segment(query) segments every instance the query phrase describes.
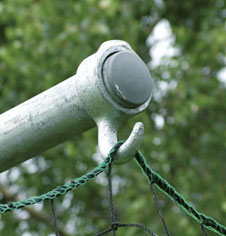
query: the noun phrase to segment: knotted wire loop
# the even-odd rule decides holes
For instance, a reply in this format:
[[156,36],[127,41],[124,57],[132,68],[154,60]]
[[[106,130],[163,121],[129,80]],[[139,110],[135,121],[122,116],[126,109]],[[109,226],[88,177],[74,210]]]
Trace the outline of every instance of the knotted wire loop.
[[111,225],[112,230],[116,232],[117,231],[119,226],[119,222],[113,222]]
[[145,226],[140,224],[122,224],[116,221],[114,203],[113,199],[112,184],[112,162],[109,166],[109,168],[107,174],[108,184],[109,196],[109,200],[111,215],[111,227],[108,228],[100,233],[99,233],[95,236],[101,236],[106,234],[112,231],[113,232],[113,236],[116,236],[116,233],[119,227],[136,227],[141,229],[145,231],[153,236],[157,236],[157,234],[156,234],[149,229]]

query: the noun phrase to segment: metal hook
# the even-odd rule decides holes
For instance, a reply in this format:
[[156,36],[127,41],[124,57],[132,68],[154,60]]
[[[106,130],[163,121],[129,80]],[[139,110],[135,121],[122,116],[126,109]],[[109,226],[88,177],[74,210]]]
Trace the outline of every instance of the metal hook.
[[[96,53],[84,60],[80,65],[77,72],[76,84],[77,92],[83,108],[94,120],[98,127],[98,140],[100,153],[103,158],[106,158],[110,151],[118,141],[117,136],[118,128],[129,118],[141,112],[148,106],[151,99],[153,85],[151,76],[149,70],[146,65],[136,53],[131,48],[125,41],[113,40],[102,44]],[[143,138],[144,128],[142,123],[138,121],[135,125],[130,135],[124,144],[119,148],[116,162],[120,164],[126,162],[131,159],[139,148]]]
[[[117,155],[117,159],[114,161],[118,164],[122,164],[127,162],[132,158],[133,158],[135,154],[139,148],[143,139],[144,130],[144,126],[142,122],[137,122],[134,126],[132,131],[130,135],[126,141],[125,142],[119,149]],[[101,156],[105,158],[109,153],[113,146],[118,142],[117,137],[117,133],[118,129],[117,125],[111,123],[109,122],[103,121],[98,123],[98,141],[99,149]]]

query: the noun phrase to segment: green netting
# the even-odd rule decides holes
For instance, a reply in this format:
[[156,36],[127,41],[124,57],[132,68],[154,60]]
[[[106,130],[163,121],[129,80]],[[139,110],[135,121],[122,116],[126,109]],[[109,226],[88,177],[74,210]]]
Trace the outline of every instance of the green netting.
[[[143,173],[148,179],[148,181],[155,185],[181,208],[189,215],[195,219],[199,224],[208,229],[220,235],[226,236],[226,227],[218,222],[214,219],[196,210],[192,205],[188,203],[182,195],[178,193],[176,189],[172,186],[162,177],[148,166],[145,158],[139,150],[135,155],[135,159],[138,165],[141,169]],[[26,199],[22,201],[13,202],[6,204],[0,204],[0,212],[1,214],[5,213],[9,211],[13,211],[23,207],[29,206],[37,203],[41,203],[46,200],[53,199],[65,194],[69,191],[75,189],[80,186],[85,184],[89,181],[93,179],[102,172],[107,170],[116,157],[117,151],[118,149],[124,141],[119,141],[115,146],[110,152],[107,158],[98,166],[88,173],[79,178],[71,181],[62,186],[58,186],[54,189],[44,194]]]

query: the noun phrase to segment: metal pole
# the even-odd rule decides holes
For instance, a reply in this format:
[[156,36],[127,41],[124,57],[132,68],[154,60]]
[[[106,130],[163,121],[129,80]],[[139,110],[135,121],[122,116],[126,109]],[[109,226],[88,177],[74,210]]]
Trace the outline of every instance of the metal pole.
[[[96,53],[90,56],[81,63],[77,71],[77,74],[14,108],[0,115],[0,173],[34,156],[59,144],[74,136],[94,127],[97,124],[99,131],[99,145],[102,156],[106,156],[110,149],[117,141],[117,130],[119,126],[129,118],[143,111],[148,105],[151,99],[152,85],[151,77],[149,71],[146,66],[126,42],[118,40],[112,40],[102,44]],[[126,153],[132,153],[140,143],[142,139],[143,128],[139,123],[125,145],[121,147],[121,156]],[[135,136],[140,137],[137,140]]]
[[53,87],[27,101],[0,115],[0,173],[30,158],[63,142],[73,136],[81,133],[91,128],[95,127],[95,123],[81,106],[76,90],[75,85],[76,76],[72,76],[72,77]]

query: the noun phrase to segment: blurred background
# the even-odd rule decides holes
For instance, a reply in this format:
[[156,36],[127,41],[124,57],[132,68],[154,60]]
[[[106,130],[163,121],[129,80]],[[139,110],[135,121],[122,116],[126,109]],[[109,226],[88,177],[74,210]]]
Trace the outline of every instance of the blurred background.
[[[225,162],[226,144],[226,0],[192,0],[188,1],[168,0],[92,0],[74,1],[0,0],[0,114],[37,94],[51,87],[76,73],[76,69],[82,60],[96,51],[102,42],[112,39],[126,40],[148,65],[155,82],[154,96],[147,110],[129,121],[120,131],[119,139],[127,138],[135,122],[142,121],[145,126],[145,134],[141,149],[145,155],[150,166],[164,177],[199,210],[215,218],[221,223],[226,224],[226,166]],[[95,128],[64,143],[20,165],[0,174],[0,202],[4,203],[43,193],[70,180],[80,176],[90,170],[98,164],[97,151],[97,129]],[[110,223],[110,216],[106,177],[102,175],[95,180],[55,201],[56,210],[61,236],[77,235],[92,236],[106,228]],[[124,223],[141,223],[148,226],[159,235],[165,235],[164,230],[146,180],[134,160],[129,163],[115,167],[113,171],[113,181],[117,220]],[[14,236],[54,236],[50,209],[50,205],[47,203],[0,215],[0,235]],[[156,189],[160,204],[171,234],[175,236],[184,235],[196,236],[203,235],[198,224]],[[146,234],[142,230],[131,228],[125,229],[119,228],[117,235],[141,236]],[[216,235],[209,231],[207,235]]]

